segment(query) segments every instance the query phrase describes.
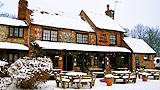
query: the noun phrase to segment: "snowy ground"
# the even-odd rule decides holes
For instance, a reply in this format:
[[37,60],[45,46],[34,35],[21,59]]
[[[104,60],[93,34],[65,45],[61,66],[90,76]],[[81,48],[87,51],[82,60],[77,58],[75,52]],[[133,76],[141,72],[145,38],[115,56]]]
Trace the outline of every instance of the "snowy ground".
[[[86,85],[80,88],[80,89],[77,90],[156,90],[160,90],[160,80],[156,80],[150,79],[146,82],[143,82],[142,79],[137,79],[137,82],[136,83],[122,84],[114,84],[111,86],[107,86],[106,83],[102,82],[99,82],[99,79],[101,78],[97,78],[95,83],[95,87],[94,85],[91,89],[89,87],[89,85]],[[62,90],[62,88],[58,87],[56,87],[56,83],[55,80],[49,80],[44,84],[39,85],[38,89],[33,89],[36,90]],[[21,89],[14,88],[16,87],[13,85],[11,85],[6,89],[9,90],[23,90]],[[78,89],[74,89],[76,88],[76,85],[72,85],[74,86],[70,86],[69,88],[66,88],[66,90],[76,90]],[[3,90],[2,87],[0,90]],[[1,84],[2,86],[2,83]]]

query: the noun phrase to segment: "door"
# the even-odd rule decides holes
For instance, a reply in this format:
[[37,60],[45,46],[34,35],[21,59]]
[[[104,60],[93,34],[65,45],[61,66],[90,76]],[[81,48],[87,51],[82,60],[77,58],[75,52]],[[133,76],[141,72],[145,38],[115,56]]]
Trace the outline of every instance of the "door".
[[112,55],[110,57],[110,61],[111,69],[116,70],[117,69],[116,62],[116,56]]
[[66,55],[66,57],[63,62],[63,70],[65,70],[69,71],[73,70],[73,56],[70,55]]
[[102,68],[104,71],[105,67],[105,57],[103,56],[99,56],[99,68]]
[[136,57],[136,69],[139,68],[139,59],[140,58]]

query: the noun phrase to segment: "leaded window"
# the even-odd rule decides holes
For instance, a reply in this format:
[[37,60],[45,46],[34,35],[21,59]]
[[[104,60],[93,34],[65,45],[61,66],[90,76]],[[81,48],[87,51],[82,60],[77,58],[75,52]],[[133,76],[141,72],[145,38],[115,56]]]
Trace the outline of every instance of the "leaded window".
[[50,41],[58,41],[58,31],[45,29],[43,31],[43,40]]
[[117,41],[116,36],[117,38],[116,34],[110,34],[110,45],[116,45],[117,44],[116,41]]
[[88,34],[77,33],[76,35],[76,39],[77,43],[81,43],[88,44]]
[[16,61],[18,58],[18,54],[16,53],[9,53],[8,56],[8,60],[12,62]]
[[23,38],[24,36],[24,28],[20,27],[12,27],[12,25],[9,29],[9,37],[14,38],[14,37],[17,38]]

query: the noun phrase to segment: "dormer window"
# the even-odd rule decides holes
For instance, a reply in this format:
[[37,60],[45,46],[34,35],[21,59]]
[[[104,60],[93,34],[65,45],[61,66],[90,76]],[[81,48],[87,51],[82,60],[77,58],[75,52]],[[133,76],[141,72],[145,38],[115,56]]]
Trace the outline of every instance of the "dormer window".
[[9,29],[9,37],[14,38],[23,38],[24,36],[24,28],[20,27],[15,27],[11,26]]

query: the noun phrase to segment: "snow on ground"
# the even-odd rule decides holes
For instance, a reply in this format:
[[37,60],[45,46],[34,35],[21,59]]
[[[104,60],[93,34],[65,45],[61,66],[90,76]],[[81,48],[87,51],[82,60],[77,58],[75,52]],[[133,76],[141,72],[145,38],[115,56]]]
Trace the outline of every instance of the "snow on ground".
[[[95,87],[94,85],[91,89],[89,87],[89,85],[86,85],[82,87],[79,89],[75,89],[76,87],[76,85],[71,86],[68,88],[66,88],[66,90],[159,90],[160,88],[160,80],[154,80],[150,79],[146,82],[143,82],[142,79],[137,79],[137,82],[136,83],[122,84],[114,84],[111,86],[107,86],[106,83],[102,82],[101,82],[98,80],[102,78],[97,78],[95,83]],[[56,83],[55,80],[49,80],[44,84],[39,85],[38,89],[33,89],[36,90],[62,90],[62,88],[60,87],[56,87]],[[15,86],[11,85],[10,85],[7,90],[23,90],[21,89],[16,89]]]

